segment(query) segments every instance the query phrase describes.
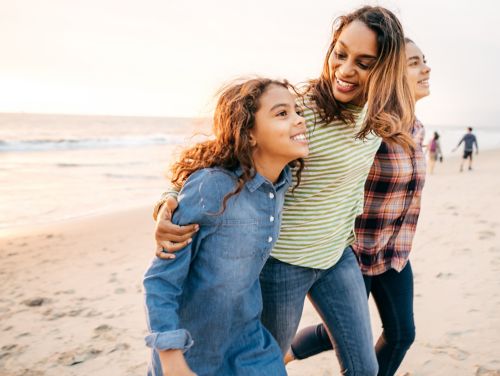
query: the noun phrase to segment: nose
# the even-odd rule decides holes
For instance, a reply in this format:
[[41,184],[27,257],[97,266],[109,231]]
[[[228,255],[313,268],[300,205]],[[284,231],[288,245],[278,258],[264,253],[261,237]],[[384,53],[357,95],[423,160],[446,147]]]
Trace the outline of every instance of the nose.
[[349,77],[353,75],[355,70],[354,67],[354,65],[349,61],[345,61],[343,62],[337,66],[336,70],[340,73],[341,77],[345,77],[343,78]]
[[306,130],[306,121],[304,117],[298,114],[296,114],[297,118],[295,124],[295,126],[300,128],[302,130]]
[[427,74],[431,72],[431,68],[426,64],[424,64],[423,71],[423,72]]

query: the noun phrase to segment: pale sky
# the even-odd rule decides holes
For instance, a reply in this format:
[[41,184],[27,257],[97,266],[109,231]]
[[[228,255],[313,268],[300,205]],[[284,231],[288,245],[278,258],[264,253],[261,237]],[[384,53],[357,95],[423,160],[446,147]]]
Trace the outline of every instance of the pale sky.
[[439,125],[499,126],[500,112],[500,41],[498,29],[500,25],[500,6],[496,0],[465,1],[461,0],[366,1],[224,0],[214,1],[128,0],[0,0],[0,112],[27,112],[163,116],[207,116],[211,110],[213,95],[221,84],[233,78],[251,74],[288,79],[294,83],[319,76],[331,33],[331,26],[335,17],[365,4],[386,6],[398,15],[407,33],[422,49],[432,69],[431,96],[422,100],[417,107],[417,114],[424,123]]

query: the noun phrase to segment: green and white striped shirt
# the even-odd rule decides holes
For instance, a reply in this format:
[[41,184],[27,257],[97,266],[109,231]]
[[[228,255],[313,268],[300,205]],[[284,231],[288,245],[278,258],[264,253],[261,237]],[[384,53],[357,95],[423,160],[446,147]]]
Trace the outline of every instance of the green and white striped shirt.
[[314,103],[308,100],[304,113],[307,123],[310,154],[306,160],[300,186],[292,194],[290,190],[286,195],[282,216],[281,232],[271,255],[283,262],[304,267],[326,269],[334,265],[340,258],[344,249],[355,241],[354,228],[355,218],[363,212],[364,185],[381,141],[379,137],[371,134],[364,140],[355,139],[355,135],[361,128],[366,112],[360,108],[350,108],[356,120],[354,124],[346,124],[341,121],[334,121],[328,124],[322,122]]

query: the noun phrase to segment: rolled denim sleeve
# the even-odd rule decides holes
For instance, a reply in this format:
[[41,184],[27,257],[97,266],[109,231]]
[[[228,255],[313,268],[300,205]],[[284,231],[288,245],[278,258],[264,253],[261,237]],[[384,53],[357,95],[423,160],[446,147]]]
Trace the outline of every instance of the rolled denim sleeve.
[[174,214],[173,223],[200,223],[200,229],[193,238],[192,242],[176,253],[176,258],[166,260],[155,258],[145,274],[143,282],[145,294],[145,304],[148,327],[150,333],[145,337],[147,346],[159,350],[179,349],[186,351],[194,344],[190,333],[180,325],[180,319],[178,314],[185,280],[189,272],[191,262],[194,258],[203,238],[214,231],[217,223],[217,217],[209,213],[217,209],[221,201],[216,180],[217,175],[202,170],[193,174],[186,182],[179,196],[179,206]]
[[144,278],[144,282],[146,315],[150,334],[146,336],[146,345],[157,350],[179,349],[186,351],[192,346],[193,342],[190,333],[186,330],[180,327],[178,314],[179,304],[179,299],[182,293],[182,287],[185,279],[188,273],[191,259],[191,247],[189,246],[177,253],[177,258],[170,260],[164,260],[157,258],[153,261],[146,273]]

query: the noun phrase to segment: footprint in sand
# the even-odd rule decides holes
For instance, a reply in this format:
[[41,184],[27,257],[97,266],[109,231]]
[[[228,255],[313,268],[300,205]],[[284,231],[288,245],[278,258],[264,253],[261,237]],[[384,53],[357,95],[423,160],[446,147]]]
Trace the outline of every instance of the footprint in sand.
[[69,289],[71,290],[66,290],[58,291],[54,293],[55,295],[66,294],[70,295],[75,294],[75,290],[73,289]]
[[37,297],[33,298],[22,301],[22,304],[24,304],[29,307],[37,307],[50,303],[50,299],[43,297]]
[[58,363],[68,366],[73,366],[94,358],[101,354],[102,350],[92,348],[82,351],[74,350],[65,352],[60,354],[57,359]]
[[109,325],[105,324],[100,325],[94,329],[94,334],[93,338],[96,339],[98,338],[114,342],[117,340],[118,336],[115,332],[114,328]]
[[491,238],[495,236],[496,236],[496,232],[490,231],[481,231],[478,233],[480,241],[481,240],[486,240]]
[[441,273],[438,273],[435,277],[439,279],[449,279],[455,276],[454,275],[453,273],[445,273],[439,272]]
[[18,353],[18,348],[17,344],[8,344],[10,345],[6,345],[2,346],[0,353],[0,360],[4,359],[4,358],[8,357],[14,353]]
[[457,338],[467,334],[473,333],[476,331],[472,330],[465,330],[461,331],[454,331],[448,332],[445,334],[453,340]]
[[118,351],[124,351],[129,349],[130,347],[131,346],[127,343],[119,343],[113,347],[108,353],[112,353]]
[[91,317],[97,317],[102,315],[102,312],[100,312],[94,309],[90,309],[92,310],[89,310],[85,316],[86,317],[90,318]]
[[437,354],[444,354],[456,360],[464,360],[468,358],[470,354],[470,353],[467,352],[457,347],[447,347],[442,346],[438,347],[434,347],[432,351],[432,353]]
[[482,366],[478,366],[477,370],[476,371],[475,376],[500,376],[500,370],[489,370]]

